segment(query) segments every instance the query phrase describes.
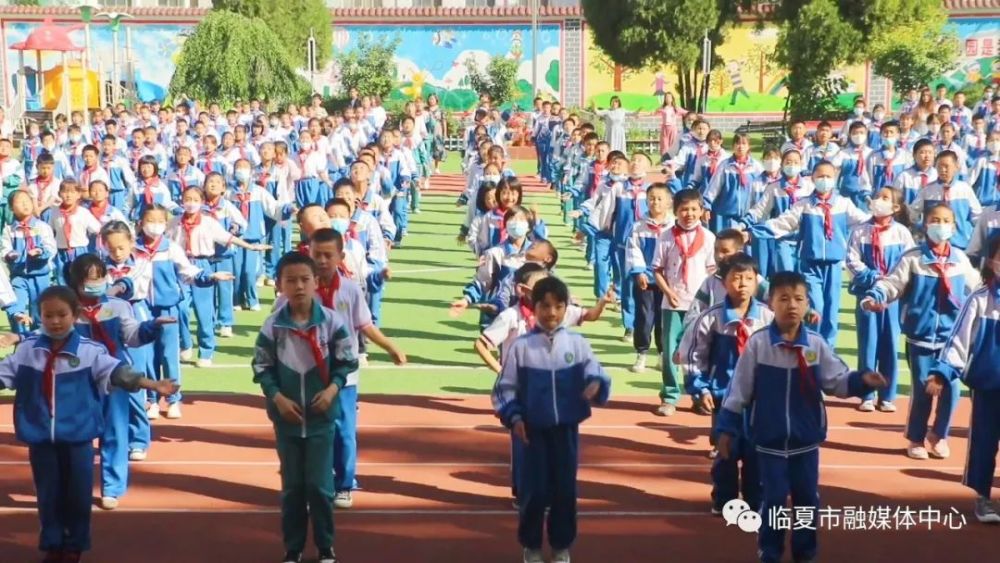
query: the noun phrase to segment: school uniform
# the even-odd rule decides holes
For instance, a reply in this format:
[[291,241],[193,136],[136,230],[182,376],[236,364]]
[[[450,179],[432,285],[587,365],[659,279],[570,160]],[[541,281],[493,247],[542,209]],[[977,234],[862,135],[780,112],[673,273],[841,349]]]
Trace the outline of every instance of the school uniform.
[[332,192],[329,186],[319,176],[326,172],[326,160],[322,153],[317,150],[313,150],[309,152],[300,152],[298,156],[298,163],[301,170],[301,177],[295,181],[294,186],[295,202],[297,207],[301,208],[309,204],[325,205],[332,197]]
[[912,205],[924,188],[937,181],[937,172],[935,167],[931,166],[924,170],[919,169],[914,165],[902,171],[894,180],[893,188],[902,192],[903,198],[907,206]]
[[[584,163],[584,172],[580,175],[579,182],[572,192],[573,208],[579,210],[586,215],[590,210],[584,206],[585,202],[595,198],[599,190],[609,179],[606,162],[597,161],[596,158]],[[592,229],[588,226],[589,218],[582,215],[576,220],[574,232],[583,231],[586,235],[585,258],[588,264],[595,264],[595,243]]]
[[168,185],[157,176],[151,178],[138,180],[130,195],[130,217],[135,223],[141,220],[146,209],[156,204],[164,207],[171,215],[180,211],[180,207],[172,198]]
[[972,167],[969,177],[969,183],[973,188],[979,202],[983,208],[994,207],[1000,204],[1000,154],[989,157],[984,155],[977,158]]
[[[890,218],[887,224],[876,224],[874,219],[870,222],[859,225],[853,229],[848,245],[847,267],[853,277],[848,292],[861,299],[882,278],[895,268],[905,252],[915,245],[908,228]],[[879,391],[879,403],[894,402],[896,397],[898,374],[898,345],[901,330],[900,325],[899,303],[893,302],[883,311],[876,312],[866,311],[858,305],[855,312],[857,332],[859,370],[880,372],[887,380],[887,388]],[[863,400],[875,400],[874,394],[863,397]]]
[[[925,386],[932,366],[952,330],[963,301],[980,285],[980,276],[960,249],[949,245],[947,257],[938,257],[925,242],[905,252],[896,266],[888,275],[878,280],[865,296],[880,304],[900,300],[902,330],[907,342],[907,354],[913,389],[909,410],[905,435],[911,442],[922,444],[927,435],[927,423],[930,416],[932,398],[921,391]],[[933,433],[942,440],[948,437],[952,413],[957,406],[961,394],[956,380],[938,397]]]
[[58,191],[61,179],[52,176],[45,179],[38,177],[31,180],[27,186],[27,190],[31,195],[35,204],[35,212],[37,216],[45,222],[49,221],[55,208],[57,208],[60,201],[58,195]]
[[197,162],[197,168],[206,176],[214,172],[223,175],[224,178],[229,178],[232,174],[232,169],[227,159],[217,150],[210,153],[205,153],[201,155]]
[[782,155],[789,151],[795,150],[799,153],[803,160],[805,160],[807,151],[813,147],[813,142],[804,137],[797,141],[789,139],[782,145],[780,151]]
[[956,178],[950,184],[945,185],[939,180],[927,186],[919,193],[917,198],[909,207],[909,212],[914,224],[923,225],[924,215],[930,207],[939,203],[945,203],[954,211],[955,227],[955,233],[949,242],[954,246],[963,249],[967,248],[974,228],[975,223],[982,212],[982,207],[969,184]]
[[972,261],[977,264],[985,257],[981,255],[986,251],[988,240],[1000,233],[1000,209],[993,208],[985,211],[977,220],[975,228],[968,247],[965,252]]
[[678,381],[678,368],[673,363],[673,355],[682,334],[684,314],[690,307],[697,290],[715,267],[714,249],[715,235],[700,224],[687,232],[675,224],[671,229],[663,232],[658,240],[653,260],[651,265],[654,271],[659,270],[670,288],[677,294],[678,304],[674,306],[665,294],[661,301],[662,345],[661,377],[662,381],[659,397],[665,403],[676,404],[680,397],[681,391]]
[[[662,324],[661,311],[663,295],[656,284],[652,263],[655,257],[657,243],[662,234],[673,227],[675,221],[670,217],[662,224],[658,224],[646,216],[644,220],[633,224],[626,249],[624,267],[625,276],[629,283],[622,291],[631,292],[635,310],[633,344],[637,354],[646,354],[650,347],[652,334],[658,352],[662,352]],[[645,276],[647,283],[647,291],[640,290],[637,281],[639,276]]]
[[102,156],[101,162],[103,169],[107,172],[109,180],[109,200],[113,206],[121,211],[126,212],[127,195],[133,192],[137,181],[134,172],[127,159],[120,155],[116,154],[110,157]]
[[29,137],[25,138],[22,144],[21,152],[22,156],[21,161],[23,164],[25,173],[28,178],[33,178],[37,175],[36,164],[37,159],[43,149],[39,136]]
[[803,161],[805,164],[803,174],[811,175],[817,165],[824,160],[832,162],[835,166],[839,166],[839,156],[841,152],[840,146],[835,141],[829,141],[822,145],[818,144],[814,144],[807,148],[805,154],[803,154]]
[[67,285],[67,273],[69,264],[79,256],[88,252],[93,237],[99,235],[102,224],[84,207],[77,205],[71,210],[67,210],[61,206],[55,209],[49,221],[49,225],[54,233],[57,250],[53,263],[56,283],[60,285]]
[[14,413],[14,425],[16,438],[27,445],[36,493],[40,524],[39,548],[44,551],[88,551],[91,545],[90,524],[92,501],[94,448],[93,441],[104,433],[104,418],[102,414],[102,398],[110,393],[113,387],[137,389],[137,382],[120,360],[108,354],[104,346],[72,331],[63,342],[56,344],[46,335],[31,335],[24,339],[13,352],[0,362],[0,388],[15,389],[18,406]]
[[409,199],[409,193],[412,188],[412,178],[415,172],[410,166],[401,150],[393,150],[385,155],[383,165],[388,170],[387,178],[392,188],[390,205],[396,230],[394,244],[399,246],[408,227]]
[[[109,354],[127,365],[129,361],[125,346],[139,346],[156,341],[160,327],[151,319],[140,324],[133,315],[129,303],[120,299],[101,296],[94,304],[81,303],[81,309],[75,325],[76,332],[104,346]],[[130,393],[120,389],[112,389],[103,399],[104,431],[100,437],[99,446],[101,458],[101,496],[116,498],[124,496],[128,486],[129,422]],[[146,393],[137,391],[133,393],[144,398]]]
[[[619,288],[623,287],[621,264],[617,258],[614,224],[617,214],[618,195],[626,192],[625,185],[629,178],[609,175],[594,191],[589,199],[581,204],[580,209],[585,220],[580,227],[592,241],[594,282],[593,287],[595,297],[599,298],[607,293],[612,282]],[[633,201],[632,211],[642,216],[641,203],[636,205]]]
[[[219,222],[225,231],[241,236],[245,233],[248,225],[240,211],[234,204],[223,196],[219,197],[214,203],[206,201],[203,209],[209,216]],[[233,303],[235,280],[218,281],[215,285],[216,320],[215,328],[230,327],[234,324],[233,309]],[[235,273],[235,248],[216,242],[214,257],[209,260],[209,272],[214,273],[222,272]]]
[[396,227],[394,223],[389,201],[382,197],[377,190],[369,187],[361,197],[357,201],[357,208],[371,215],[377,223],[381,231],[383,239],[388,242],[393,242],[396,232]]
[[383,231],[373,215],[359,206],[355,210],[348,227],[343,237],[346,249],[349,242],[352,247],[360,247],[364,266],[354,265],[350,269],[359,276],[364,272],[363,282],[368,304],[375,326],[380,326],[382,301],[384,294],[386,281],[384,275],[389,259]]
[[876,194],[884,187],[893,187],[896,178],[906,169],[912,165],[912,155],[898,148],[890,152],[885,148],[872,152],[867,163],[867,167],[870,172],[872,185],[872,194]]
[[839,170],[837,186],[837,193],[842,196],[851,199],[855,206],[862,210],[867,211],[867,199],[871,197],[873,192],[872,172],[867,165],[874,151],[867,146],[857,147],[852,145],[840,151],[834,164]]
[[[315,543],[319,549],[332,549],[334,536],[333,503],[335,490],[333,473],[335,425],[340,407],[339,401],[334,401],[327,413],[314,413],[310,407],[312,398],[332,384],[343,390],[348,375],[358,369],[357,359],[351,352],[352,341],[344,317],[314,302],[310,320],[304,328],[293,322],[288,305],[281,308],[266,319],[257,337],[252,365],[255,383],[259,384],[267,400],[267,413],[274,426],[277,453],[281,464],[282,490],[282,524],[283,540],[287,551],[303,552],[311,518]],[[303,423],[288,423],[280,416],[273,399],[279,393],[297,403],[303,414]]]
[[[135,255],[138,270],[145,271],[147,300],[152,318],[171,317],[179,321],[175,324],[162,325],[159,339],[154,343],[153,358],[154,379],[170,379],[181,384],[180,357],[180,327],[187,324],[187,315],[182,313],[181,306],[184,288],[182,284],[208,288],[215,283],[207,272],[194,265],[188,260],[182,247],[171,242],[165,235],[156,240],[150,240],[144,234],[136,240]],[[178,392],[166,398],[169,404],[180,402],[183,394]],[[158,399],[155,392],[147,392],[148,402],[156,403]]]
[[534,121],[533,125],[532,136],[535,143],[538,166],[538,174],[544,183],[549,183],[551,180],[550,160],[551,130],[549,116],[545,114],[540,114]]
[[[776,325],[772,324],[751,336],[738,360],[718,417],[718,431],[734,437],[745,436],[755,444],[762,486],[762,526],[758,537],[759,557],[763,563],[776,563],[782,560],[785,530],[775,529],[767,515],[777,508],[785,508],[790,493],[792,507],[810,507],[814,512],[819,506],[819,448],[827,434],[827,420],[823,397],[824,393],[843,398],[862,395],[872,390],[863,381],[861,372],[852,372],[820,335],[801,325],[798,337],[792,343],[783,339]],[[816,527],[793,527],[792,550],[796,562],[814,559],[817,551]],[[745,427],[744,409],[749,412]]]
[[747,212],[751,205],[754,183],[763,173],[763,168],[757,160],[749,157],[741,161],[731,156],[722,162],[703,191],[703,199],[706,210],[712,212],[708,228],[714,233],[718,233],[725,229],[735,227]]
[[688,186],[697,168],[698,161],[707,151],[707,144],[703,141],[698,141],[692,137],[687,140],[681,142],[680,147],[676,155],[664,164],[676,171],[681,170],[681,175],[676,182],[669,182],[668,184],[673,194]]
[[[755,299],[751,300],[745,315],[740,315],[727,296],[722,302],[704,311],[685,332],[678,350],[686,373],[686,390],[697,403],[704,394],[711,394],[713,401],[711,441],[713,445],[717,442],[716,422],[738,359],[744,353],[748,340],[753,333],[770,325],[774,316],[768,307]],[[715,458],[711,469],[713,507],[720,511],[727,502],[741,497],[753,510],[760,506],[760,483],[754,444],[744,436],[737,436],[729,459]]]
[[543,539],[543,521],[548,507],[548,537],[553,550],[569,549],[576,537],[576,487],[579,447],[579,424],[591,416],[591,405],[582,395],[585,388],[595,382],[599,384],[599,391],[593,402],[598,405],[605,405],[609,399],[611,380],[595,357],[587,340],[582,336],[561,327],[548,334],[537,327],[513,342],[506,353],[502,371],[494,386],[492,402],[494,409],[506,428],[512,428],[519,420],[525,424],[528,442],[522,445],[524,458],[517,475],[519,513],[518,540],[527,549],[541,549]]
[[[765,186],[763,194],[747,212],[740,222],[746,227],[770,219],[777,218],[798,201],[811,195],[813,191],[812,179],[803,175],[790,179],[782,174],[778,180]],[[798,266],[798,249],[799,239],[796,232],[775,240],[769,251],[769,259],[765,261],[758,259],[758,271],[766,277],[776,272],[787,271],[796,271]]]
[[993,485],[998,445],[1000,441],[1000,371],[997,367],[1000,361],[997,337],[1000,332],[997,324],[1000,319],[1000,292],[995,281],[971,294],[963,306],[952,331],[930,373],[949,381],[961,380],[971,390],[972,410],[970,418],[968,452],[962,483],[972,489],[981,497],[990,498]]
[[[724,302],[728,294],[720,271],[716,269],[714,273],[706,278],[695,294],[690,306],[684,317],[683,324],[683,332],[687,330],[702,313],[712,307]],[[765,277],[758,273],[756,278],[757,284],[757,290],[755,298],[763,303],[767,302],[769,282]]]
[[969,178],[969,174],[968,155],[963,147],[955,140],[947,144],[940,140],[934,141],[935,156],[946,150],[956,153],[959,169],[956,175],[958,180],[965,180]]
[[[120,221],[126,224],[132,230],[132,226],[121,211],[111,206],[107,199],[102,205],[98,206],[92,201],[87,202],[85,207],[98,222],[102,228],[112,221]],[[103,239],[99,234],[91,239],[88,252],[102,256],[105,254],[105,249]]]
[[700,192],[705,193],[714,176],[723,164],[731,156],[726,150],[721,148],[715,152],[708,151],[706,146],[706,150],[698,155],[694,166],[694,170],[689,180],[685,185],[686,188],[699,190]]
[[972,132],[962,137],[961,142],[962,147],[966,151],[968,159],[968,166],[973,166],[976,160],[983,156],[990,156],[987,147],[988,137],[987,133],[984,129],[982,132]]
[[[54,160],[54,171],[53,175],[59,178],[71,177],[75,176],[74,172],[65,153],[57,148],[53,149],[50,151],[42,147],[40,153],[50,153]],[[37,169],[34,169],[31,178],[33,179],[37,174]]]
[[[278,201],[287,203],[295,201],[293,186],[300,173],[297,167],[293,161],[289,160],[282,164],[274,162],[266,168],[260,167],[256,170],[255,182],[259,185],[264,186],[268,193]],[[265,227],[268,233],[268,243],[272,248],[266,252],[265,267],[266,278],[273,280],[276,276],[277,263],[284,254],[292,250],[292,220],[275,222],[265,217]]]
[[[235,237],[219,221],[205,213],[200,213],[190,217],[185,215],[173,220],[167,231],[171,241],[180,249],[184,249],[186,258],[194,266],[210,275],[222,270],[216,268],[216,245],[227,247]],[[204,286],[192,286],[188,292],[190,305],[194,308],[198,326],[197,331],[199,354],[199,359],[212,359],[215,348],[215,326],[217,318],[221,319],[225,315],[224,307],[226,302],[216,296],[216,286],[221,283]],[[229,282],[229,297],[228,302],[230,319],[232,314],[232,282]],[[181,344],[183,349],[189,349],[188,342],[182,335]],[[186,311],[184,311],[181,325],[188,325]]]
[[[265,230],[265,218],[269,218],[273,221],[290,220],[294,208],[292,204],[279,202],[262,187],[258,185],[252,185],[248,190],[238,189],[229,194],[231,203],[237,207],[245,222],[242,238],[248,243],[256,244],[265,242],[267,237]],[[253,310],[260,307],[256,286],[256,282],[261,269],[262,251],[236,248],[233,253],[233,261],[235,280],[235,301]]]
[[[483,303],[490,301],[498,287],[499,281],[517,271],[525,262],[525,254],[531,245],[531,241],[526,237],[520,247],[516,247],[510,239],[506,239],[503,243],[489,249],[485,252],[473,278],[463,289],[463,295],[470,304]],[[491,323],[495,315],[480,313],[480,327],[483,328]]]
[[15,191],[23,186],[25,182],[24,175],[24,171],[20,163],[15,158],[5,157],[0,160],[0,196],[3,196],[0,200],[0,232],[6,229],[8,224],[12,221],[12,213],[8,206],[10,195]]
[[843,263],[846,257],[848,238],[852,227],[868,220],[870,216],[856,207],[851,199],[830,193],[826,199],[815,193],[798,201],[780,216],[749,227],[753,236],[768,238],[780,238],[798,232],[800,242],[799,269],[806,277],[808,283],[810,305],[821,317],[819,331],[833,347],[836,340]]
[[[6,263],[10,273],[10,283],[17,300],[6,307],[11,331],[23,335],[28,333],[32,328],[21,325],[14,317],[19,314],[27,313],[33,321],[33,326],[37,325],[40,318],[38,300],[40,294],[51,285],[51,263],[57,252],[55,236],[50,226],[38,218],[29,217],[25,220],[16,222],[0,234],[0,254]],[[35,248],[41,252],[36,257],[28,254]]]
[[223,156],[228,160],[230,170],[234,169],[237,161],[241,159],[248,160],[253,167],[259,166],[260,160],[260,156],[256,148],[251,144],[235,144],[226,151]]
[[204,186],[205,179],[205,175],[201,170],[194,166],[189,164],[182,169],[174,167],[167,176],[166,182],[170,192],[171,198],[174,202],[180,203],[184,192],[190,187],[196,187],[200,188]]

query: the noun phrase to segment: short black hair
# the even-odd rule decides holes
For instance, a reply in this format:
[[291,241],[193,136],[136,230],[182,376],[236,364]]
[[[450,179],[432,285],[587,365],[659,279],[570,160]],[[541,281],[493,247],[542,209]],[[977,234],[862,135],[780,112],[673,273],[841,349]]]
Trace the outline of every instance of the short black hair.
[[280,280],[285,269],[292,266],[299,265],[304,265],[308,266],[314,275],[317,275],[317,267],[315,261],[309,256],[293,250],[283,255],[277,264],[276,273],[276,278]]
[[57,286],[51,286],[42,291],[38,299],[39,308],[47,301],[54,300],[58,300],[63,302],[69,306],[74,315],[79,315],[80,303],[75,291],[65,286],[55,285]]
[[923,148],[928,146],[933,148],[933,142],[929,139],[924,138],[917,140],[913,147],[913,152],[914,154]]
[[533,288],[531,299],[533,306],[542,301],[546,296],[551,294],[560,303],[569,303],[569,290],[566,284],[561,280],[553,276],[551,276],[538,281]]
[[325,208],[317,203],[310,203],[300,208],[296,214],[296,222],[301,223],[302,218],[307,210],[311,208],[319,208],[325,212]]
[[719,232],[716,236],[716,241],[736,241],[741,248],[744,244],[744,240],[742,232],[736,229],[730,229],[725,229]]
[[981,258],[982,263],[981,268],[982,277],[985,284],[993,283],[997,277],[1000,277],[1000,271],[994,271],[990,264],[990,262],[1000,249],[1000,234],[996,234],[989,238],[985,247],[985,251]]
[[[336,243],[339,250],[343,250],[344,245],[343,236],[337,231],[331,228],[322,228],[316,230],[312,235],[309,240],[311,246],[315,244],[332,242]],[[343,201],[341,200],[334,200],[334,203],[338,201]]]
[[673,195],[673,208],[676,213],[679,208],[685,204],[696,200],[701,206],[702,202],[702,195],[700,191],[696,189],[683,189]]
[[68,269],[68,286],[75,289],[81,286],[90,274],[92,270],[96,270],[98,276],[103,277],[107,275],[107,269],[102,259],[95,254],[87,253],[79,256],[70,263]]
[[45,164],[54,164],[54,158],[52,154],[47,152],[43,152],[37,157],[36,161],[36,165],[39,166]]
[[739,252],[723,259],[719,265],[721,278],[725,278],[731,272],[735,272],[739,273],[749,271],[758,272],[756,261],[744,252]]
[[792,271],[782,271],[772,275],[769,280],[769,297],[773,297],[778,289],[789,287],[802,287],[808,289],[808,284],[804,275],[798,272]]
[[515,285],[525,284],[528,279],[534,274],[542,272],[547,274],[548,270],[543,266],[533,262],[527,262],[514,272],[513,280]]
[[935,163],[940,161],[944,159],[950,159],[958,165],[959,161],[957,154],[951,150],[944,150],[939,153],[935,158]]
[[547,264],[545,267],[550,270],[554,268],[558,261],[559,254],[555,245],[548,240],[539,238],[534,240],[531,244],[535,247],[539,247],[543,246],[547,247],[552,257],[551,263]]

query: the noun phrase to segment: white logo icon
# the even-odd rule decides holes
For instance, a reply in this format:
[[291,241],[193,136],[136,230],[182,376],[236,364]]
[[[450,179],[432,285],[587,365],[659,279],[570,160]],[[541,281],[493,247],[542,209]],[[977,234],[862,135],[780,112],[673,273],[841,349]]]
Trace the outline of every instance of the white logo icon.
[[735,525],[744,532],[754,533],[758,532],[762,525],[762,520],[760,514],[751,510],[749,505],[741,499],[734,499],[727,502],[724,506],[722,511],[722,515],[728,526]]

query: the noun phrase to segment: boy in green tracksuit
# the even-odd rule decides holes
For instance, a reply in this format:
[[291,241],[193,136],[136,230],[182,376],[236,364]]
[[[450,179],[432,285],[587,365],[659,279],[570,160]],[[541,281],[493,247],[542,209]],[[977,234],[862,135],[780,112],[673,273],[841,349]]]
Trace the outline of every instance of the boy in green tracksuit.
[[357,359],[353,356],[347,324],[339,313],[322,307],[316,299],[318,280],[315,262],[308,256],[295,252],[284,255],[277,265],[277,288],[289,301],[265,320],[257,338],[253,363],[254,381],[260,385],[266,398],[268,415],[274,426],[282,483],[282,529],[286,553],[282,563],[300,563],[304,549],[310,516],[321,563],[336,563],[333,548],[334,524],[333,519],[334,477],[332,472],[334,429],[338,406],[337,393],[345,385],[347,375],[358,369]]

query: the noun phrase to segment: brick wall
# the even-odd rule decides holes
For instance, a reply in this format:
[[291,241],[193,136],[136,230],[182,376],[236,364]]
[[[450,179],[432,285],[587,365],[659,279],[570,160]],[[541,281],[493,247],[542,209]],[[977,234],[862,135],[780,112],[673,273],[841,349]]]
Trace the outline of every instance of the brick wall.
[[[716,113],[714,114],[709,113],[704,115],[713,128],[721,131],[726,134],[734,132],[738,127],[743,125],[750,121],[755,123],[764,122],[780,121],[782,118],[782,114],[760,114],[736,116]],[[653,115],[643,115],[638,118],[630,120],[627,128],[654,131],[658,131],[660,124],[660,117]]]
[[563,57],[560,68],[562,75],[563,84],[562,93],[563,103],[569,106],[583,106],[582,72],[584,61],[582,26],[582,19],[566,19],[563,28]]

